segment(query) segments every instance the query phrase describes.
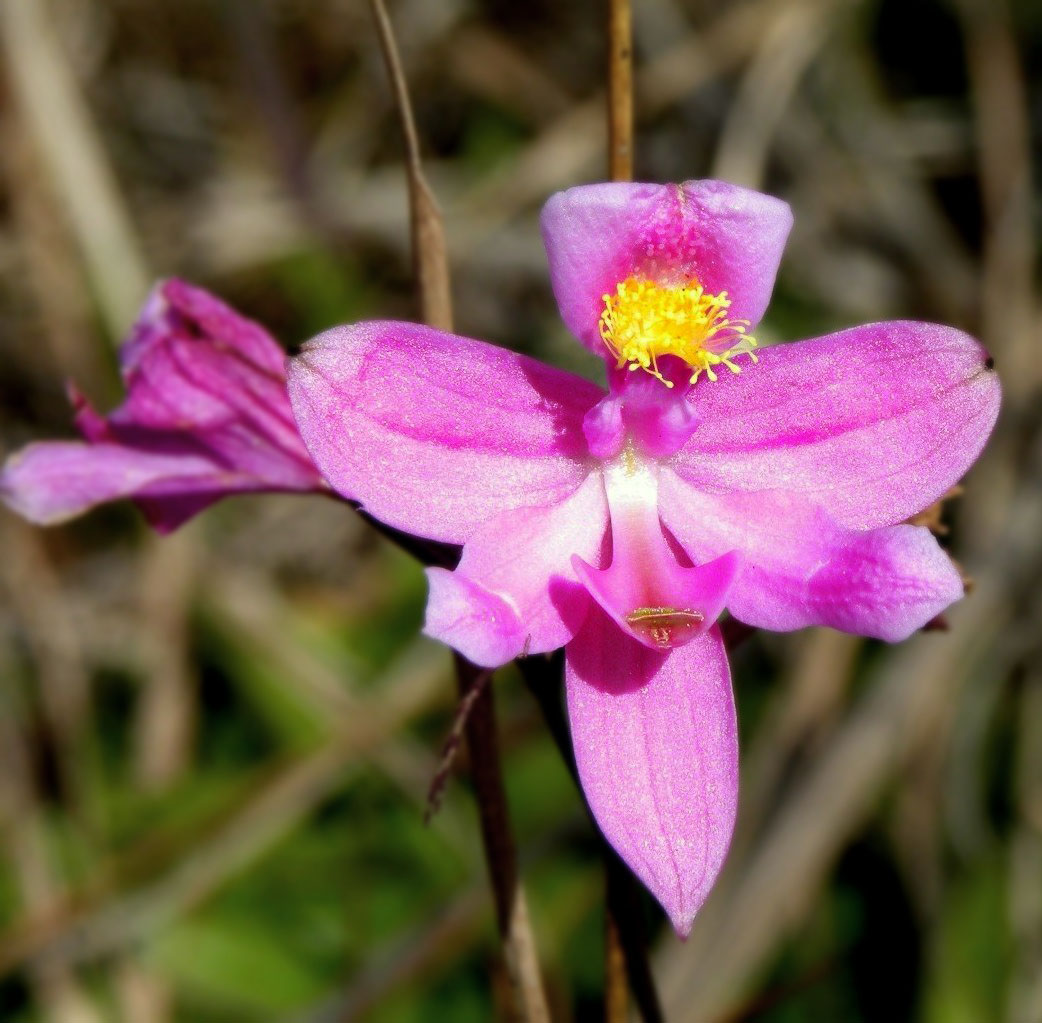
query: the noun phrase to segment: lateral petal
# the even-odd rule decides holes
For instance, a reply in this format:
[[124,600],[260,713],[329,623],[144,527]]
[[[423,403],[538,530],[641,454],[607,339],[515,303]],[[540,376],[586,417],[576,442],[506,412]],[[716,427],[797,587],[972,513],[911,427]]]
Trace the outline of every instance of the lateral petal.
[[791,209],[782,200],[720,181],[704,180],[669,185],[617,182],[579,186],[554,194],[543,208],[541,223],[553,288],[565,324],[591,351],[606,354],[597,328],[605,294],[613,292],[618,283],[633,275],[671,285],[696,278],[710,294],[726,291],[731,300],[730,317],[758,323],[768,303],[784,245],[792,224]]
[[398,529],[443,542],[463,544],[479,525],[512,508],[554,505],[576,490],[588,475],[591,467],[582,430],[583,416],[604,394],[599,388],[575,376],[498,347],[411,323],[376,321],[334,328],[311,340],[290,364],[289,386],[295,417],[308,449],[328,482],[344,496],[361,502],[369,513]]
[[270,489],[265,482],[215,463],[206,453],[186,446],[179,450],[169,445],[165,451],[136,449],[113,443],[58,442],[36,442],[10,456],[0,472],[0,499],[14,511],[34,523],[45,525],[63,522],[105,502],[126,498],[137,498],[153,526],[161,532],[168,532],[202,509],[227,494]]
[[[600,473],[593,473],[575,493],[558,505],[504,512],[470,536],[456,571],[428,570],[431,587],[425,632],[458,650],[477,664],[496,667],[523,653],[545,653],[567,644],[582,623],[590,603],[585,590],[578,581],[571,560],[576,555],[600,565],[603,561],[609,514]],[[499,627],[508,619],[503,610],[508,609],[517,625]],[[494,642],[485,637],[485,632],[498,637]]]
[[732,615],[748,624],[781,632],[818,624],[893,642],[906,638],[963,595],[963,585],[955,565],[926,528],[906,525],[854,531],[836,523],[826,512],[799,496],[784,491],[719,494],[702,493],[666,469],[660,473],[660,511],[664,522],[692,560],[704,560],[733,549],[742,555],[741,568],[727,598]]
[[701,382],[689,392],[699,422],[686,446],[671,461],[675,472],[704,491],[788,490],[800,494],[827,509],[835,520],[854,529],[896,524],[927,507],[959,480],[980,453],[999,413],[1000,387],[986,350],[971,337],[953,328],[923,323],[898,321],[860,326],[816,339],[768,348],[739,375],[723,374],[716,383]]
[[725,650],[716,626],[687,644],[662,655],[623,634],[597,606],[592,608],[585,624],[565,652],[567,704],[579,777],[592,813],[608,841],[665,908],[679,934],[686,935],[720,871],[733,833],[738,797],[738,757],[736,717]]
[[424,634],[452,647],[473,663],[481,667],[494,668],[511,661],[521,653],[525,640],[524,625],[516,612],[505,599],[457,572],[439,568],[427,568],[429,588]]

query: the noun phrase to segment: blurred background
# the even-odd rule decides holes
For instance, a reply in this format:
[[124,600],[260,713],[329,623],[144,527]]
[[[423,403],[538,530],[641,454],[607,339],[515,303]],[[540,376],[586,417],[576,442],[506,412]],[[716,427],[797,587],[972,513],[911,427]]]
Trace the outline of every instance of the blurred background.
[[[794,206],[796,224],[762,338],[800,339],[866,320],[908,317],[949,322],[979,335],[993,352],[1007,397],[987,455],[935,521],[974,585],[940,630],[893,648],[826,631],[751,637],[733,655],[743,746],[742,816],[728,870],[685,944],[646,906],[654,964],[670,1021],[1042,1021],[1042,357],[1035,286],[1042,7],[1027,0],[634,0],[639,179],[722,177],[781,195]],[[450,781],[441,811],[424,827],[426,793],[452,719],[455,688],[448,652],[418,636],[425,594],[421,568],[333,501],[269,497],[231,499],[160,542],[130,506],[109,507],[70,525],[41,532],[0,511],[0,1019],[27,1023],[486,1020],[504,1003],[489,896],[466,774]],[[154,276],[180,275],[208,287],[271,329],[290,349],[333,322],[415,315],[399,127],[367,4],[357,0],[0,0],[0,455],[36,438],[72,435],[63,382],[72,377],[104,409],[120,400],[114,352]],[[604,4],[595,1],[397,0],[391,3],[431,182],[446,215],[458,328],[589,375],[599,368],[565,333],[552,302],[536,219],[551,191],[604,176]],[[589,822],[529,695],[510,669],[495,678],[511,807],[553,1011],[560,1020],[601,1019],[603,875]]]

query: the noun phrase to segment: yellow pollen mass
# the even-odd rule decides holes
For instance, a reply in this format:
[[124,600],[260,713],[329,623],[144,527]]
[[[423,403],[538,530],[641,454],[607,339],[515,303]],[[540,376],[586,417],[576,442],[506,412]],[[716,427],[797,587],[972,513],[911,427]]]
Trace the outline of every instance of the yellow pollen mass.
[[727,314],[731,304],[726,292],[711,295],[695,280],[676,286],[665,286],[644,278],[630,277],[619,283],[615,292],[603,295],[604,308],[599,319],[599,335],[617,359],[617,366],[648,372],[669,387],[674,385],[659,372],[658,359],[666,355],[677,356],[692,368],[692,384],[704,372],[712,382],[718,378],[713,368],[722,365],[736,374],[741,369],[734,361],[736,356],[747,353],[755,363],[756,339],[747,333],[748,320],[731,320]]

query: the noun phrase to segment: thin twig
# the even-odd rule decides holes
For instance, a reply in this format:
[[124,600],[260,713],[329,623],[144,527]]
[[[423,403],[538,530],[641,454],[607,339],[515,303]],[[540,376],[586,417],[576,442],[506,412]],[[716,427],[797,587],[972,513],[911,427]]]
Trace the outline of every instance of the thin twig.
[[629,995],[626,981],[625,958],[617,915],[610,910],[612,901],[611,884],[611,876],[609,872],[607,902],[609,909],[605,916],[605,937],[604,960],[605,985],[604,994],[604,1015],[605,1023],[627,1023],[629,1016]]
[[[662,1023],[664,1018],[647,954],[647,939],[641,902],[641,891],[630,869],[605,840],[604,845],[607,881],[607,899],[609,940],[614,930],[618,943],[626,978],[643,1023]],[[610,988],[606,984],[605,1019],[612,1022],[612,1001],[609,997]],[[622,978],[617,976],[605,978],[616,986],[622,986]]]
[[459,701],[449,734],[444,742],[436,770],[429,786],[423,823],[429,824],[433,816],[440,808],[449,774],[456,760],[467,722],[475,703],[489,683],[492,672],[486,671],[478,676],[465,696]]
[[394,92],[405,145],[412,237],[412,252],[420,299],[421,317],[425,323],[443,330],[452,330],[452,314],[450,280],[442,215],[423,174],[419,142],[408,91],[392,27],[383,0],[370,0],[382,52]]
[[481,687],[466,719],[465,729],[471,760],[487,864],[494,894],[498,928],[502,941],[515,1009],[521,1021],[546,1021],[550,1018],[543,990],[535,944],[528,915],[527,903],[519,876],[516,849],[510,829],[497,740],[491,686],[480,684],[484,672],[457,654],[455,658],[461,699],[467,701],[473,690]]
[[631,180],[633,176],[633,103],[632,27],[631,20],[630,0],[609,0],[608,33],[609,58],[608,95],[609,174],[612,180]]
[[[491,689],[483,673],[457,654],[456,665],[461,698],[468,707],[463,716],[487,862],[495,903],[497,920],[516,1016],[526,1023],[537,1023],[549,1019],[535,942],[517,864],[517,853],[511,830],[499,756]],[[395,94],[405,143],[412,228],[412,252],[424,322],[444,330],[453,328],[447,251],[441,215],[423,175],[419,143],[407,87],[391,25],[383,0],[370,0],[382,51]]]

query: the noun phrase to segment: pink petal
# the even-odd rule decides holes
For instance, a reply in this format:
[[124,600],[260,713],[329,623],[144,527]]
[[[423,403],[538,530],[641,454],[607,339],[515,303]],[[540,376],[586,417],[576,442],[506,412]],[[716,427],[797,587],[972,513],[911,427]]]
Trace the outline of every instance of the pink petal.
[[553,195],[544,206],[541,222],[554,291],[566,326],[589,348],[601,355],[605,350],[597,326],[603,306],[603,297],[629,276],[643,276],[666,284],[696,279],[711,293],[727,292],[732,301],[730,315],[757,324],[768,304],[781,254],[793,220],[789,206],[776,198],[722,182],[707,180],[673,185],[606,183],[576,187]]
[[[207,292],[179,280],[168,280],[156,286],[119,354],[128,397],[107,419],[108,438],[147,448],[154,433],[191,437],[208,448],[218,460],[241,471],[282,483],[287,489],[314,489],[319,480],[294,423],[287,393],[285,352],[265,330]],[[78,420],[90,439],[97,439],[98,416],[90,425],[81,399]]]
[[608,841],[666,909],[678,933],[685,936],[721,869],[733,832],[738,796],[738,756],[736,719],[726,655],[718,629],[714,627],[690,643],[662,655],[625,636],[597,607],[566,651],[567,702],[578,772],[590,809]]
[[9,459],[0,478],[0,498],[24,516],[39,523],[60,522],[108,500],[134,498],[155,528],[166,533],[226,494],[254,491],[329,492],[310,459],[293,421],[286,386],[284,352],[264,330],[206,292],[172,279],[154,288],[119,355],[128,392],[123,404],[108,416],[101,416],[75,387],[69,387],[76,423],[89,444],[62,442],[33,444]]
[[863,531],[844,528],[805,498],[781,491],[748,493],[710,494],[699,491],[665,469],[660,473],[660,509],[663,521],[695,562],[735,549],[742,555],[742,567],[727,599],[732,615],[748,624],[780,632],[819,624],[888,641],[904,640],[964,594],[959,572],[926,528],[903,525]]
[[260,324],[247,318],[209,292],[174,277],[158,283],[121,352],[124,375],[131,379],[154,340],[149,334],[149,322],[155,323],[172,313],[184,328],[201,338],[219,339],[221,346],[258,370],[280,380],[285,377],[285,351]]
[[427,568],[426,573],[430,587],[424,633],[452,647],[473,663],[482,667],[493,668],[511,661],[523,651],[525,640],[525,627],[514,608],[503,598],[457,572],[451,572],[441,568]]
[[723,374],[716,383],[701,381],[689,392],[700,424],[672,464],[680,476],[701,489],[754,491],[780,489],[798,492],[824,507],[839,523],[858,528],[895,524],[922,510],[959,480],[979,454],[996,420],[1000,399],[999,383],[986,351],[971,337],[953,328],[914,322],[890,322],[857,327],[817,339],[773,347],[759,353],[759,363],[745,366],[740,375]]
[[534,654],[550,651],[568,643],[587,614],[589,600],[572,567],[573,554],[601,564],[609,517],[600,473],[593,473],[574,494],[556,506],[510,510],[501,514],[471,535],[455,573],[428,569],[431,586],[425,633],[456,648],[473,662],[485,666],[498,666],[525,652]]
[[44,442],[31,444],[9,458],[0,473],[0,499],[14,511],[36,524],[55,524],[69,519],[101,503],[124,498],[142,499],[151,522],[161,531],[166,533],[209,504],[230,493],[267,489],[258,479],[223,468],[202,452],[137,450],[110,443]]
[[309,342],[290,366],[290,393],[297,422],[313,458],[331,485],[348,498],[360,501],[369,513],[396,528],[439,541],[463,544],[477,527],[502,512],[521,507],[555,505],[577,489],[590,473],[581,420],[604,393],[584,380],[503,349],[414,324],[383,321],[334,328]]

